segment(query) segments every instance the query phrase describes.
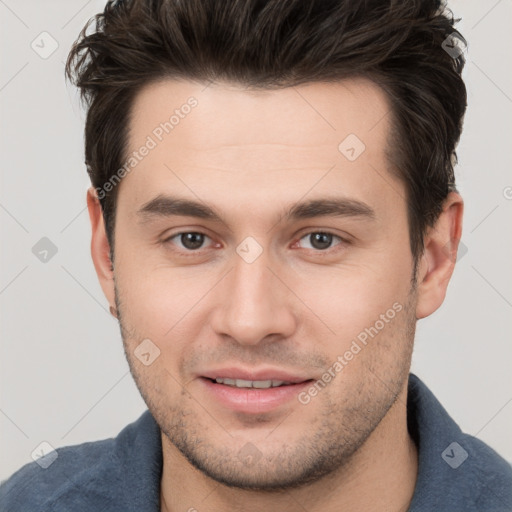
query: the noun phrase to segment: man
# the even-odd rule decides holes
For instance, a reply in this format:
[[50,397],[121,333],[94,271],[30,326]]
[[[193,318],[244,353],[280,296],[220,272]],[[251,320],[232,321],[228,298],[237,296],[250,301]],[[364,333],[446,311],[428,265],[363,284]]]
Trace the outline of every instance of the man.
[[114,439],[57,449],[58,458],[44,470],[35,463],[25,466],[1,486],[2,510],[75,511],[360,511],[512,511],[512,469],[497,453],[477,439],[463,433],[424,384],[409,372],[416,322],[441,307],[453,269],[462,227],[463,202],[454,185],[453,165],[466,105],[462,52],[451,51],[464,41],[437,1],[251,0],[127,0],[108,3],[91,33],[86,27],[69,55],[67,70],[87,101],[86,162],[93,185],[86,195],[92,229],[92,256],[101,286],[119,323],[129,367],[149,410]]

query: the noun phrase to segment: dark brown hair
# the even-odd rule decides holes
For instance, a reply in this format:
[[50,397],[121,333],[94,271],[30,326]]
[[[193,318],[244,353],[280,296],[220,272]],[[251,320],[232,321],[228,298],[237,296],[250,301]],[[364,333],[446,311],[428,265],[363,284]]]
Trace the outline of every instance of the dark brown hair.
[[[423,251],[423,236],[441,213],[444,199],[455,186],[453,167],[466,104],[466,90],[461,74],[464,64],[463,54],[445,52],[457,41],[466,42],[454,26],[453,15],[440,0],[122,0],[108,2],[104,11],[89,20],[71,49],[66,66],[66,75],[79,89],[88,109],[85,130],[85,162],[94,188],[101,187],[122,167],[126,157],[130,110],[136,95],[143,86],[160,79],[173,77],[201,81],[225,80],[251,88],[271,89],[322,81],[328,82],[354,77],[369,78],[386,92],[391,105],[392,130],[388,146],[389,167],[406,185],[411,250],[416,262]],[[100,197],[112,257],[117,186]]]

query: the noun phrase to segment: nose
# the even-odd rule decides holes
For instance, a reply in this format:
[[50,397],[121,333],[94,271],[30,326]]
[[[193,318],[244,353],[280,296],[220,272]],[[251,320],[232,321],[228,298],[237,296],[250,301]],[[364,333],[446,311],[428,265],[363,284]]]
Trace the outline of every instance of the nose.
[[296,328],[296,321],[297,315],[293,308],[298,308],[297,304],[293,302],[294,295],[285,284],[286,280],[277,267],[273,268],[265,250],[255,261],[250,263],[246,261],[235,252],[233,256],[233,267],[216,290],[218,305],[213,315],[212,326],[217,334],[230,337],[241,345],[256,345],[272,338],[274,341],[290,337]]

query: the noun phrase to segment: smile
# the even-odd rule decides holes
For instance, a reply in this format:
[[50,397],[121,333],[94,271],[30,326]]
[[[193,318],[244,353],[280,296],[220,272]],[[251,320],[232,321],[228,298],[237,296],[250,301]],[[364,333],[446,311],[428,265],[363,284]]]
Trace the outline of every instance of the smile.
[[239,379],[219,378],[215,378],[215,383],[222,384],[239,388],[249,388],[266,389],[275,387],[279,387],[285,385],[289,385],[292,383],[287,381],[277,380],[247,380]]

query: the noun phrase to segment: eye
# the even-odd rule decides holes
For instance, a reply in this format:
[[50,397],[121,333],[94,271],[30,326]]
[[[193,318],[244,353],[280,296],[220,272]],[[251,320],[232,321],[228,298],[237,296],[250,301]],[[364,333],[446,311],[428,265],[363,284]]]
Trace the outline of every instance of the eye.
[[304,247],[310,250],[310,248],[318,251],[326,251],[332,247],[332,243],[334,238],[338,239],[340,241],[337,245],[345,241],[344,239],[339,236],[335,235],[331,233],[322,231],[316,232],[311,232],[307,234],[300,239],[298,243],[302,240],[306,240],[310,243],[310,247]]
[[182,249],[186,252],[192,252],[202,248],[205,239],[211,239],[206,235],[199,232],[182,232],[174,235],[164,240],[164,243],[176,243],[172,240],[176,239],[179,243],[177,243],[178,247]]
[[[328,250],[347,241],[341,237],[332,233],[324,231],[317,231],[308,233],[302,236],[296,244],[303,248],[310,249],[320,252],[328,252]],[[206,239],[212,239],[204,233],[191,231],[192,232],[182,232],[174,234],[163,241],[164,244],[168,244],[177,245],[178,250],[187,253],[198,252],[202,249]],[[303,240],[309,243],[309,247],[300,245]],[[339,243],[333,244],[334,239],[337,239]]]

